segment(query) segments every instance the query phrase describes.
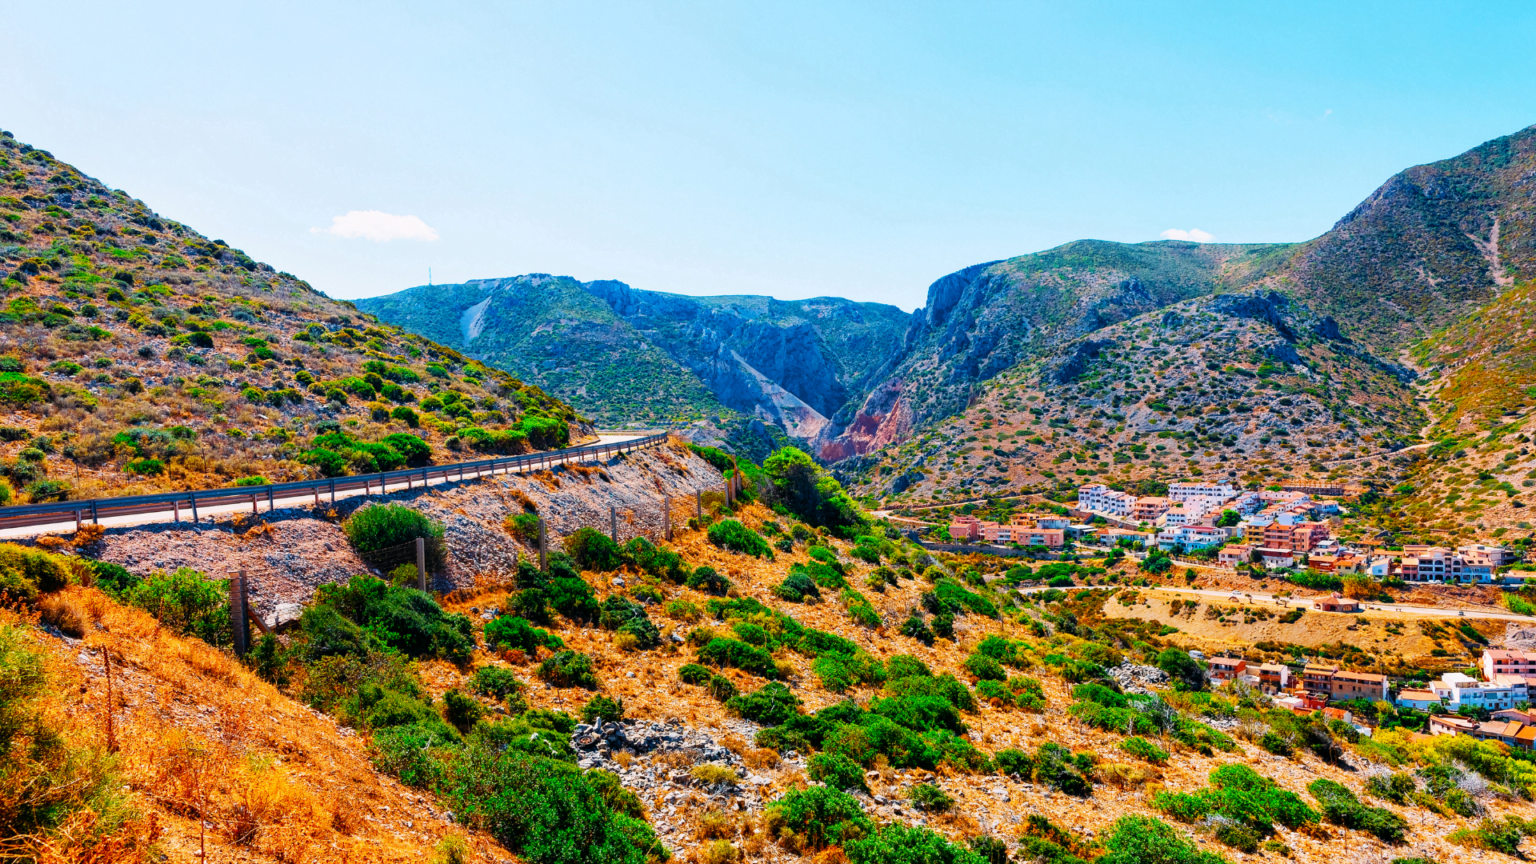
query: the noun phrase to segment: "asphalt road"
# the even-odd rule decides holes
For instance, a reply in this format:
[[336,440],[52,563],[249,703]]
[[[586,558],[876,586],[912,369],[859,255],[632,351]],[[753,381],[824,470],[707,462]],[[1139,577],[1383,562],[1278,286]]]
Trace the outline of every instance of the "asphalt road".
[[[176,517],[175,509],[168,508],[162,511],[138,513],[130,515],[105,517],[100,520],[101,526],[109,528],[154,523],[172,522]],[[45,534],[71,533],[76,529],[73,518],[55,523],[0,529],[0,538],[27,537]],[[276,498],[270,509],[281,509],[285,507],[308,507],[314,504],[314,493],[306,492],[300,495]],[[199,515],[205,518],[220,514],[251,511],[249,503],[199,507]],[[598,435],[598,444],[616,443],[646,437],[642,434],[611,433]],[[366,496],[365,490],[337,492],[337,499]],[[455,479],[433,478],[428,485],[440,485],[462,482]],[[496,474],[521,473],[509,467],[495,471]],[[190,522],[188,511],[184,507],[181,512],[184,521]],[[557,464],[578,461],[571,457]],[[375,492],[371,497],[378,497],[379,493]]]

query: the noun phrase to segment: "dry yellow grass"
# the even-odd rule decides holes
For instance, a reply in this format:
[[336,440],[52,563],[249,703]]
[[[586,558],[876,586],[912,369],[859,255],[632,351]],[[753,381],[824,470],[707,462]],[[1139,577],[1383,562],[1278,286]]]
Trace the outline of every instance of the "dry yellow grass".
[[[147,816],[158,835],[157,846],[173,860],[308,862],[423,861],[445,837],[464,836],[467,861],[504,861],[512,856],[484,835],[470,834],[432,814],[441,812],[419,793],[373,771],[363,738],[285,696],[243,668],[229,654],[161,629],[149,615],[117,604],[93,588],[71,587],[51,598],[52,614],[71,614],[83,622],[86,637],[75,645],[39,634],[54,666],[58,706],[73,736],[105,749],[109,731],[118,744],[118,763],[133,805]],[[109,703],[104,657],[112,657],[112,698]]]

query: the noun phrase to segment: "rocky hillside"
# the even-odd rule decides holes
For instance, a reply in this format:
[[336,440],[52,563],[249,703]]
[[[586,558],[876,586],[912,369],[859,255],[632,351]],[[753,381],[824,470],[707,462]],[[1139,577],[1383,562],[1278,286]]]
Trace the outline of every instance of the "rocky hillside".
[[[33,499],[217,486],[252,475],[274,480],[395,467],[454,450],[548,448],[584,433],[572,408],[511,376],[421,336],[384,324],[221,241],[208,238],[41,151],[0,132],[0,324],[0,432],[8,490]],[[420,439],[429,452],[399,439],[383,440],[401,433]],[[316,433],[337,435],[315,445]]]
[[586,282],[539,274],[506,279],[474,281],[460,285],[426,286],[360,302],[360,307],[391,323],[419,332],[540,386],[580,407],[603,424],[652,424],[733,415],[762,418],[795,438],[812,439],[823,433],[830,418],[853,394],[861,394],[883,358],[895,351],[911,317],[894,307],[829,298],[786,302],[758,296],[693,297],[637,290],[615,281]]
[[1310,474],[1334,476],[1334,466],[1367,455],[1398,450],[1416,436],[1425,419],[1409,387],[1412,371],[1384,363],[1342,336],[1332,320],[1276,293],[1197,297],[1105,327],[1063,345],[1051,360],[1022,363],[980,386],[966,410],[901,443],[839,464],[840,473],[864,494],[902,498],[974,494],[1023,487],[1073,487],[1089,480],[1124,483],[1175,476],[1221,476],[1250,483]]
[[935,282],[899,357],[893,358],[862,404],[839,415],[836,433],[823,442],[821,457],[831,462],[902,440],[933,421],[955,414],[968,403],[976,386],[1020,362],[1052,360],[1064,343],[1106,325],[1199,295],[1235,291],[1278,291],[1333,319],[1355,344],[1395,363],[1403,346],[1480,307],[1536,265],[1536,241],[1532,235],[1532,170],[1536,168],[1536,127],[1486,143],[1455,158],[1411,168],[1392,178],[1322,236],[1305,243],[1250,246],[1164,242],[1131,245],[1085,241],[1007,261],[968,267]]

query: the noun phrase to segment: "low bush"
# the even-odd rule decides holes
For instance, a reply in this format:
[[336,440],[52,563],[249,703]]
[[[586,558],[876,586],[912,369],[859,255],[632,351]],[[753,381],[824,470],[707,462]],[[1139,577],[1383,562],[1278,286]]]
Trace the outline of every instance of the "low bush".
[[443,526],[425,515],[403,504],[370,504],[359,509],[343,523],[343,529],[350,543],[362,557],[367,558],[383,551],[409,546],[418,538],[425,538],[429,562],[434,568],[442,566],[442,548]]
[[706,667],[698,664],[688,663],[678,668],[678,678],[684,683],[692,685],[706,685],[715,674]]
[[592,697],[584,706],[581,713],[583,723],[592,724],[597,722],[618,721],[623,719],[625,710],[622,699],[616,700],[599,694]]
[[918,783],[909,788],[907,796],[915,808],[927,812],[944,812],[954,807],[955,799],[938,787],[928,783]]
[[790,572],[782,582],[773,588],[774,595],[785,600],[798,603],[819,600],[820,596],[819,588],[811,577],[801,572]]
[[1459,828],[1447,837],[1450,842],[1476,849],[1498,852],[1515,858],[1525,858],[1520,849],[1521,841],[1528,836],[1536,836],[1536,821],[1526,822],[1514,815],[1507,815],[1502,818],[1484,818],[1473,828]]
[[1331,780],[1319,779],[1310,784],[1308,790],[1322,807],[1322,815],[1328,822],[1370,833],[1387,843],[1398,843],[1405,836],[1408,826],[1404,818],[1387,809],[1364,806],[1349,789]]
[[[127,602],[146,611],[166,627],[181,634],[196,637],[211,645],[224,646],[232,644],[233,634],[231,627],[227,586],[222,582],[206,578],[203,574],[190,568],[183,567],[169,573],[156,572],[140,581],[127,594]],[[6,577],[0,571],[0,581]]]
[[537,673],[540,678],[557,687],[579,687],[593,691],[598,687],[593,663],[587,655],[572,651],[561,651],[542,661]]
[[767,726],[775,726],[780,725],[799,712],[801,701],[784,684],[777,682],[770,682],[752,693],[736,696],[725,703],[727,708],[745,719]]
[[[843,849],[850,864],[990,864],[1007,861],[1006,848],[993,838],[983,836],[972,838],[973,849],[953,844],[943,835],[924,827],[910,827],[894,822],[883,826],[872,836],[848,842]],[[989,840],[998,846],[990,846],[983,842]]]
[[698,660],[708,665],[739,668],[748,673],[770,679],[778,678],[778,671],[771,655],[767,651],[737,640],[717,637],[712,639],[698,651]]
[[494,649],[518,649],[531,656],[536,653],[537,648],[544,647],[554,651],[564,648],[563,639],[541,628],[533,627],[530,622],[521,617],[504,615],[496,618],[484,626],[483,634],[487,646]]
[[793,846],[802,851],[812,851],[831,845],[841,845],[873,835],[874,826],[856,799],[844,792],[826,787],[811,787],[806,789],[791,791],[769,805],[765,813],[765,825],[773,836],[792,838]]
[[[491,666],[482,666],[476,670],[470,681],[469,686],[472,691],[482,695],[497,699],[525,710],[526,704],[522,696],[525,686],[510,669]],[[521,709],[510,713],[521,713]]]
[[687,587],[716,596],[724,596],[731,587],[730,581],[711,567],[707,566],[702,566],[695,569],[687,578],[685,583]]
[[1219,855],[1202,851],[1181,836],[1169,825],[1155,818],[1134,815],[1121,817],[1110,828],[1104,843],[1106,854],[1096,859],[1095,864],[1225,864],[1226,859]]
[[1139,736],[1134,736],[1123,740],[1119,744],[1120,749],[1137,758],[1150,763],[1158,765],[1166,764],[1169,754],[1146,739]]
[[1002,681],[1007,679],[1007,674],[1000,663],[990,656],[980,653],[974,653],[967,658],[964,665],[966,669],[971,675],[980,680]]
[[807,761],[807,774],[812,780],[823,783],[831,788],[843,791],[856,790],[868,792],[863,769],[856,763],[844,756],[838,754],[816,753]]
[[444,692],[443,715],[445,720],[461,733],[468,733],[485,714],[485,710],[479,702],[454,688]]
[[773,554],[767,542],[761,535],[734,519],[722,519],[709,527],[707,537],[713,545],[727,550],[760,558],[773,559]]
[[447,614],[431,596],[414,588],[394,586],[372,576],[359,575],[344,583],[323,585],[316,593],[316,605],[333,608],[376,635],[384,644],[413,658],[436,657],[456,663],[467,663],[475,649],[471,623],[465,614]]
[[627,562],[627,558],[620,546],[607,535],[592,527],[582,527],[565,539],[565,548],[577,565],[583,570],[605,572],[619,569]]

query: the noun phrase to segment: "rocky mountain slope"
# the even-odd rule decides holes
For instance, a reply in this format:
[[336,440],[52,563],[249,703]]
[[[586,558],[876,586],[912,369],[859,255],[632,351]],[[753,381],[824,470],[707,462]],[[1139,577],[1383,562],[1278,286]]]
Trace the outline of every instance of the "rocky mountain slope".
[[[1531,401],[1525,283],[1536,264],[1530,229],[1536,138],[1536,126],[1441,162],[1409,169],[1389,180],[1328,233],[1308,243],[1259,247],[1203,247],[1203,258],[1173,259],[1178,244],[1092,244],[1104,271],[1076,263],[1075,243],[1031,258],[1023,269],[1006,262],[970,268],[935,283],[920,320],[941,324],[960,309],[960,323],[931,326],[881,378],[842,433],[822,442],[821,458],[841,462],[839,474],[865,494],[921,494],[1010,485],[1068,485],[1088,476],[1131,482],[1150,472],[1164,477],[1215,472],[1250,481],[1286,476],[1370,481],[1382,489],[1415,476],[1419,488],[1444,484],[1422,460],[1433,440],[1474,437],[1523,413]],[[1100,283],[1080,295],[1051,293],[1041,282],[1079,272]],[[1498,509],[1505,517],[1451,520],[1494,529],[1520,523],[1521,501],[1507,500]],[[1055,420],[1059,443],[1016,421],[1027,407]],[[1095,362],[1104,366],[1109,403],[1083,398]],[[1177,438],[1183,446],[1112,454],[1104,448],[1139,447],[1147,434]],[[1274,388],[1269,395],[1232,377],[1234,367]],[[1155,267],[1161,280],[1127,273]],[[1239,329],[1261,344],[1230,341]],[[1421,516],[1437,509],[1415,499]]]
[[550,390],[607,424],[654,424],[731,414],[760,418],[798,439],[820,436],[834,413],[854,394],[861,394],[881,360],[896,349],[910,317],[894,307],[829,298],[786,302],[758,296],[690,297],[634,289],[617,281],[579,282],[570,278],[537,274],[508,279],[478,280],[460,285],[423,286],[358,304],[384,320],[421,333]]
[[1404,446],[1425,422],[1407,384],[1413,372],[1385,363],[1344,338],[1332,321],[1277,293],[1201,296],[1100,329],[1064,345],[1052,359],[1019,364],[981,386],[965,410],[904,442],[838,464],[839,472],[862,494],[945,497],[1027,487],[1073,487],[1089,480],[1126,484],[1185,475],[1229,478],[1246,484],[1306,474],[1331,475],[1333,463]]
[[[35,499],[226,485],[238,477],[261,476],[273,481],[385,467],[404,457],[381,439],[392,434],[412,434],[438,452],[487,444],[501,450],[551,446],[582,432],[574,410],[536,388],[421,336],[384,324],[219,240],[212,240],[41,151],[0,132],[0,329],[0,435],[7,489]],[[332,461],[312,459],[314,433],[332,430]]]

